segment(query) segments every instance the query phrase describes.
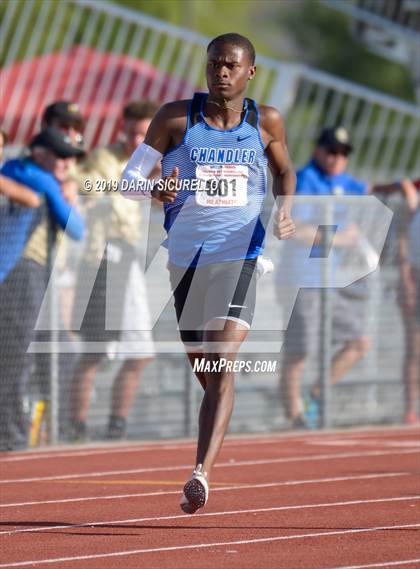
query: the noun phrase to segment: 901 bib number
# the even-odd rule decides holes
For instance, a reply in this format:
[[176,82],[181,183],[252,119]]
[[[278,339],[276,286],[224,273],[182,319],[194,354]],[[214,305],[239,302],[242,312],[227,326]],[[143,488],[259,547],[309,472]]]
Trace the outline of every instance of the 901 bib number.
[[223,178],[218,179],[214,178],[213,179],[207,180],[205,184],[205,192],[208,194],[206,195],[211,197],[215,196],[222,197],[227,197],[229,194],[236,198],[236,190],[237,180],[235,179],[230,180]]
[[203,165],[196,168],[196,176],[201,181],[200,188],[196,193],[196,201],[198,205],[206,207],[222,207],[243,206],[247,204],[247,195],[248,167],[240,165]]

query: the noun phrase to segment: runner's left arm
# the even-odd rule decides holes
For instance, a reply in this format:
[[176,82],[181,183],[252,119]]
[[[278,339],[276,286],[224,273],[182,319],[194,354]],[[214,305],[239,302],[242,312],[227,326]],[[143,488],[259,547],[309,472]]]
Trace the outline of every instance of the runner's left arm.
[[[274,226],[274,234],[280,239],[287,239],[293,236],[295,232],[295,226],[291,217],[292,199],[295,192],[296,184],[296,175],[289,154],[286,141],[286,135],[283,121],[279,112],[272,107],[261,106],[261,134],[273,179],[273,194],[279,206],[278,212],[276,214]],[[282,196],[281,200],[277,199]]]

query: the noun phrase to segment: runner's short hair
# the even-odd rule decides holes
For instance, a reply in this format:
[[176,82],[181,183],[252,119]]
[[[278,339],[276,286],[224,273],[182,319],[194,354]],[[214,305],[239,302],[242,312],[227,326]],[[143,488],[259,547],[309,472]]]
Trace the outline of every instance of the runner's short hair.
[[209,43],[207,47],[207,54],[213,46],[218,45],[230,44],[241,48],[247,52],[251,63],[253,66],[255,62],[255,49],[253,45],[249,39],[239,34],[235,33],[228,33],[217,36]]
[[140,120],[149,119],[153,118],[156,113],[158,109],[158,105],[152,101],[148,100],[142,100],[140,101],[133,101],[129,103],[124,107],[123,112],[123,119],[129,119]]

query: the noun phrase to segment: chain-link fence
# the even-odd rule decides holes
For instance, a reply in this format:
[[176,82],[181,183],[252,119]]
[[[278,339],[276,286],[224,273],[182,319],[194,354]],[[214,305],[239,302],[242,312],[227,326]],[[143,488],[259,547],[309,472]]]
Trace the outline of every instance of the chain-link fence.
[[[118,424],[112,425],[116,407],[134,397],[126,435],[131,438],[191,435],[196,427],[195,417],[201,393],[181,352],[164,261],[159,246],[164,237],[161,212],[158,208],[142,207],[114,195],[113,200],[131,203],[128,215],[141,216],[141,235],[127,246],[108,232],[115,222],[112,215],[120,206],[101,200],[94,207],[81,203],[87,220],[87,235],[82,243],[56,243],[56,229],[46,222],[48,215],[42,208],[30,216],[31,240],[36,245],[22,257],[8,282],[1,284],[1,305],[2,365],[2,430],[15,432],[18,445],[86,436],[83,430],[74,431],[75,405],[89,407],[88,428],[93,439],[118,433]],[[12,144],[20,148],[39,127],[39,115],[46,104],[58,99],[77,100],[86,118],[85,140],[87,148],[115,141],[121,109],[126,101],[147,97],[159,102],[186,97],[204,86],[204,57],[207,38],[114,5],[85,0],[63,3],[6,1],[1,3],[3,50],[0,90],[3,128],[9,133]],[[258,73],[249,95],[277,107],[286,115],[290,152],[297,167],[309,158],[315,136],[323,125],[344,124],[352,134],[356,150],[349,169],[372,182],[417,174],[418,110],[412,105],[300,65],[285,64],[262,57],[258,59]],[[346,310],[359,314],[372,345],[364,357],[331,393],[328,422],[333,425],[396,421],[402,418],[404,407],[403,359],[404,355],[404,329],[396,298],[399,278],[396,253],[400,219],[397,215],[385,248],[381,268],[350,292]],[[279,300],[279,274],[278,270],[260,280],[255,327],[242,359],[252,363],[261,358],[277,363],[274,371],[261,373],[251,365],[238,372],[236,406],[231,427],[232,431],[253,431],[288,427],[279,382],[283,361],[282,306]],[[107,278],[100,252],[92,272],[85,252],[98,232],[106,234],[108,263],[117,260],[121,288],[143,286],[132,272],[139,258],[145,277],[155,354],[153,361],[146,361],[148,337],[131,341],[134,351],[127,360],[144,360],[134,365],[121,358],[115,343],[119,338],[90,336],[82,317],[87,309],[92,311],[93,332],[104,329],[103,308],[90,304],[104,302]],[[319,350],[307,358],[301,400],[308,399],[310,386],[320,379]],[[22,217],[29,213],[5,201],[0,204],[4,218]],[[281,267],[281,246],[273,239],[267,239],[267,254]],[[130,304],[118,305],[117,316],[126,311],[142,316],[134,295]],[[86,297],[75,326],[75,311],[86,291],[95,291]],[[405,210],[399,199],[389,202],[398,214]],[[39,259],[40,246],[35,240],[43,237],[45,258]],[[329,335],[318,327],[314,335],[325,340]],[[331,357],[336,348],[328,344]],[[21,416],[16,412],[24,402]],[[142,358],[133,357],[140,350]]]
[[[179,340],[165,260],[167,252],[159,246],[162,241],[162,210],[148,203],[142,206],[142,237],[132,250],[124,240],[107,237],[107,250],[94,259],[88,255],[96,245],[100,228],[109,235],[114,204],[105,195],[93,206],[81,203],[80,207],[87,213],[87,234],[83,242],[61,240],[48,283],[48,268],[29,258],[22,258],[2,286],[2,379],[13,394],[2,396],[3,408],[14,410],[9,417],[14,429],[23,434],[22,445],[29,435],[33,444],[40,440],[84,440],[86,433],[73,430],[81,409],[87,410],[89,437],[101,439],[109,435],[110,421],[118,409],[130,410],[127,434],[131,438],[190,435],[195,432],[201,389],[195,381]],[[335,425],[399,421],[404,413],[404,384],[402,378],[404,347],[403,323],[397,303],[399,277],[395,254],[395,232],[399,231],[394,222],[392,242],[386,244],[381,268],[338,293],[338,310],[344,312],[337,322],[337,299],[323,299],[309,290],[309,305],[303,305],[311,320],[311,347],[307,356],[300,395],[301,404],[308,404],[311,387],[320,380],[326,381],[330,373],[329,360],[322,366],[321,353],[332,359],[342,346],[341,335],[356,321],[357,330],[371,341],[371,348],[331,392],[326,424]],[[279,244],[268,228],[266,253],[274,262],[276,270],[259,280],[254,324],[239,359],[247,364],[237,375],[237,400],[231,427],[233,431],[254,431],[288,427],[287,396],[279,380],[285,373],[284,331],[295,296],[282,298],[282,292],[289,290],[284,273],[291,270],[291,259],[296,253],[309,257],[309,249],[289,250],[289,244]],[[370,235],[370,247],[363,246],[350,259],[361,264],[359,273],[351,273],[341,285],[371,271],[376,265],[383,242],[374,239],[372,260],[372,225],[364,224],[362,233]],[[391,212],[374,208],[368,219],[377,228],[377,218],[382,217],[383,235],[387,234]],[[369,209],[369,204],[358,204],[357,200],[352,204],[359,225]],[[118,195],[113,200],[123,200],[127,210],[138,207],[138,203],[127,200]],[[254,364],[262,361],[270,363],[261,373]],[[139,388],[135,378],[130,385],[130,365],[140,382]],[[23,400],[25,408],[19,420],[16,411]],[[404,206],[398,199],[394,204],[396,211],[404,211]],[[134,389],[132,408],[129,404],[130,389]],[[307,287],[309,283],[297,282],[295,287]],[[301,341],[292,335],[291,346]],[[124,313],[128,320],[116,322]],[[107,327],[106,318],[115,322]],[[33,434],[27,433],[30,422]],[[154,352],[154,360],[147,359]]]

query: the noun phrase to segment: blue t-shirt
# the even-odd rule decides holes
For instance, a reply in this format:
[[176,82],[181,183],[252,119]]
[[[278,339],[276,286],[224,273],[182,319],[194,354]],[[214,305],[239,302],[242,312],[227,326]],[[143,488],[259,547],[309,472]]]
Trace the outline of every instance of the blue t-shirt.
[[[84,222],[80,216],[63,197],[59,183],[53,175],[36,164],[29,159],[14,159],[6,162],[0,169],[1,174],[31,188],[36,193],[44,196],[53,220],[74,239],[81,240],[84,232]],[[0,282],[3,282],[9,273],[15,266],[22,254],[31,230],[34,226],[34,218],[37,213],[36,209],[30,209],[19,206],[8,200],[0,204]]]
[[[367,195],[368,187],[366,183],[356,179],[347,173],[331,176],[324,173],[313,159],[305,166],[297,172],[296,196],[334,196]],[[287,266],[281,266],[281,280],[288,285],[296,285],[300,287],[321,287],[321,275],[318,263],[314,262],[314,258],[308,259],[308,246],[303,247],[296,238],[286,243],[287,251]],[[312,202],[305,203],[301,198],[294,207],[292,216],[297,223],[319,226],[323,223],[322,207]],[[333,225],[340,225],[341,230],[347,223],[347,206],[339,203],[334,205],[333,214]],[[311,257],[321,257],[320,246],[314,245],[310,250]],[[332,266],[336,267],[339,260],[335,249],[332,258]]]

